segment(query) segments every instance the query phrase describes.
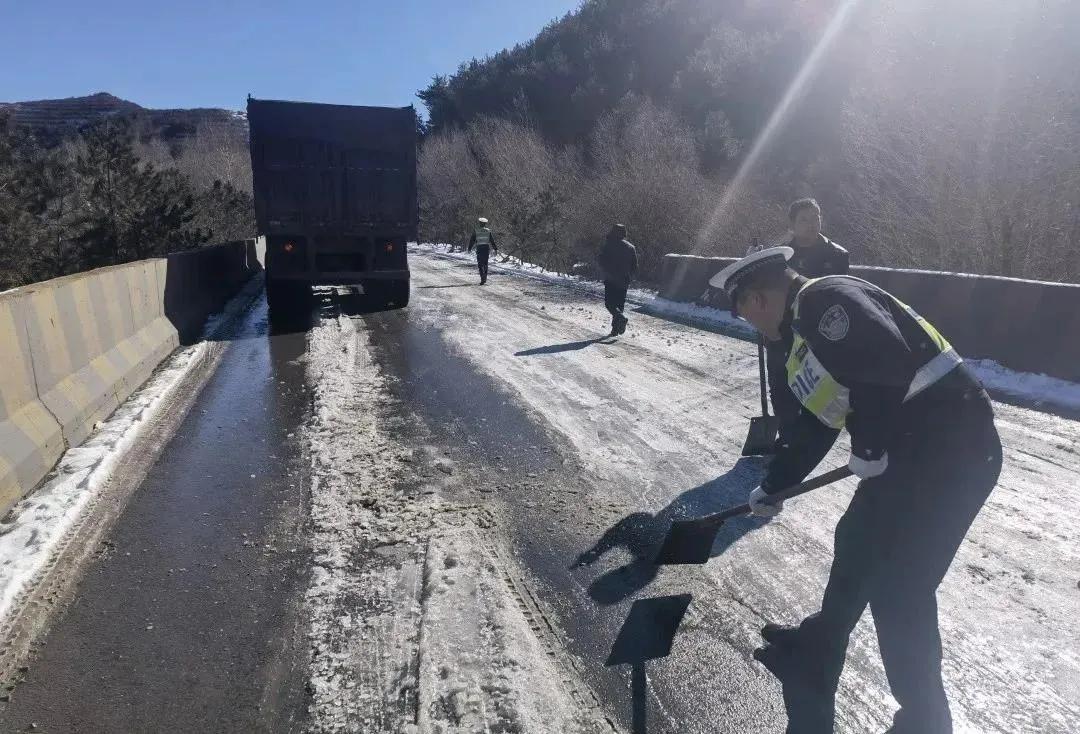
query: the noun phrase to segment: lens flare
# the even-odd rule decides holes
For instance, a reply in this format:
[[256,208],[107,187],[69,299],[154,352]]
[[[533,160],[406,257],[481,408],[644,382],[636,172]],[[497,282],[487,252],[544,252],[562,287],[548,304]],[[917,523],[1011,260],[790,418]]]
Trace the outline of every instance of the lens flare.
[[698,234],[695,252],[701,252],[712,240],[720,225],[730,213],[732,204],[763,153],[788,115],[794,103],[824,56],[847,23],[860,0],[846,0],[836,11],[819,40],[770,116],[765,126],[755,140],[749,152],[725,190],[723,195]]

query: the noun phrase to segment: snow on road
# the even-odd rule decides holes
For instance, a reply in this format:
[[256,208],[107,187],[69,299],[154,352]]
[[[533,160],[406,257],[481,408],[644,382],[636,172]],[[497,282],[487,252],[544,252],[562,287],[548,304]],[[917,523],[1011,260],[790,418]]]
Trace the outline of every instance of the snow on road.
[[[438,328],[449,347],[498,380],[540,419],[578,449],[594,496],[584,498],[599,525],[611,524],[630,512],[644,511],[665,517],[675,512],[699,509],[703,489],[734,486],[732,499],[742,499],[760,470],[738,457],[748,423],[758,404],[756,355],[752,344],[631,311],[628,335],[614,343],[601,342],[609,317],[587,287],[527,273],[517,278],[496,270],[488,286],[427,289],[423,287],[474,282],[476,272],[454,261],[419,253],[412,261],[414,280],[412,317]],[[939,592],[947,684],[959,730],[1010,732],[1074,732],[1080,719],[1080,648],[1075,625],[1080,616],[1080,433],[1077,422],[999,403],[996,408],[1007,459],[999,486],[978,519]],[[703,572],[690,577],[681,569],[662,569],[656,583],[694,584],[697,613],[724,621],[726,643],[746,653],[757,644],[757,631],[765,619],[794,622],[816,608],[831,559],[832,531],[855,486],[850,480],[792,503],[776,521],[746,527]],[[838,728],[842,731],[884,730],[894,706],[878,660],[872,625],[867,614],[854,636],[839,703]],[[822,469],[844,464],[849,446],[843,438],[822,464]],[[592,569],[598,578],[626,559],[616,555]]]
[[[969,360],[969,364],[989,390],[1023,401],[1028,405],[1068,411],[1072,414],[1080,410],[1080,384],[1041,374],[1019,372],[1005,367],[990,359]],[[670,318],[689,325],[698,325],[733,335],[751,339],[756,337],[756,331],[747,322],[734,318],[729,311],[693,303],[677,302],[660,297],[656,291],[633,287],[628,293],[628,302],[640,308],[643,313]],[[503,263],[492,267],[497,270],[535,280],[560,284],[587,293],[602,295],[603,285],[577,276],[553,272],[516,258],[508,258]],[[446,245],[419,244],[414,246],[415,252],[470,264],[474,256],[470,253],[458,251]]]
[[401,732],[423,734],[490,732],[611,732],[613,728],[575,698],[576,683],[554,664],[550,650],[531,628],[506,578],[513,574],[493,550],[481,542],[473,509],[442,501],[442,492],[458,481],[453,462],[428,445],[408,450],[391,440],[388,422],[394,421],[394,406],[385,378],[369,352],[364,320],[338,316],[322,320],[310,333],[307,367],[315,395],[314,418],[305,429],[313,468],[312,509],[314,568],[306,602],[311,651],[310,676],[312,728],[316,731]]

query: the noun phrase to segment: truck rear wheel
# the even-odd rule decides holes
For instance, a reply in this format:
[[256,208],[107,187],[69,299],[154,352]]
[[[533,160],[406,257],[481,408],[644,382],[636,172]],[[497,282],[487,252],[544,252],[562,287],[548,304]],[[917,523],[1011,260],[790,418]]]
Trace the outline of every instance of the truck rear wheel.
[[408,305],[410,298],[410,280],[402,281],[377,281],[364,283],[364,291],[371,305],[378,308],[402,308]]
[[310,287],[307,283],[283,280],[268,279],[266,283],[266,293],[268,306],[272,315],[277,316],[297,313],[305,309],[307,298],[310,294]]

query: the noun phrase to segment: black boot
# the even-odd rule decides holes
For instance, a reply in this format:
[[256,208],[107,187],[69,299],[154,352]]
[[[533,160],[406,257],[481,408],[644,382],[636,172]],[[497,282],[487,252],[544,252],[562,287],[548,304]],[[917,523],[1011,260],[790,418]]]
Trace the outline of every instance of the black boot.
[[761,630],[761,636],[769,645],[782,646],[792,645],[797,642],[800,630],[800,626],[782,625],[771,623],[766,623]]

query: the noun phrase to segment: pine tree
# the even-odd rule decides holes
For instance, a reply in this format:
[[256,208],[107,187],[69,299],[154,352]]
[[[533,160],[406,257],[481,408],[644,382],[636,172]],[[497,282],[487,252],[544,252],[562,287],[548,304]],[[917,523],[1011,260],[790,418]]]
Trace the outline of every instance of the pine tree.
[[43,280],[76,272],[80,265],[79,253],[74,237],[76,231],[77,183],[71,160],[62,149],[38,153],[28,160],[24,172],[26,188],[24,199],[25,212],[32,217],[34,232],[31,244],[30,275],[33,280]]
[[174,169],[158,170],[151,164],[141,164],[133,149],[130,126],[122,121],[110,121],[85,133],[85,149],[76,162],[82,196],[81,234],[79,238],[85,267],[94,267],[167,254],[171,251],[194,247],[207,242],[210,233],[190,226],[195,217],[196,197],[188,181]]
[[0,114],[0,291],[27,283],[29,256],[28,242],[33,231],[32,222],[23,201],[24,191],[24,159],[19,150],[20,142],[8,118]]

